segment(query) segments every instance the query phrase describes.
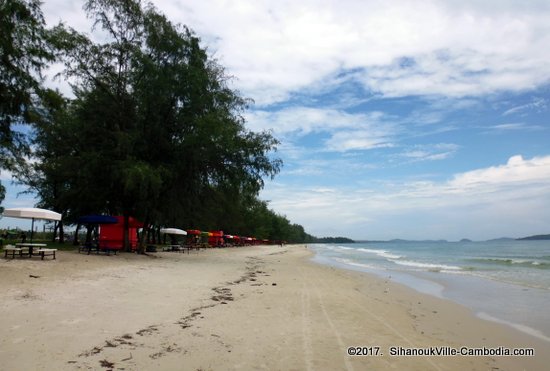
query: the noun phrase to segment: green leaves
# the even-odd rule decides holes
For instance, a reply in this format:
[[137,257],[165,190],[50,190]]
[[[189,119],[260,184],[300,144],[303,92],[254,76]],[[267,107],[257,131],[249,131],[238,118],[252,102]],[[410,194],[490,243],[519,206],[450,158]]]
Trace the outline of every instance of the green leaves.
[[[33,122],[33,110],[39,100],[41,71],[47,61],[53,60],[53,55],[50,51],[46,41],[46,31],[44,27],[44,21],[39,0],[0,0],[0,170],[5,169],[14,170],[25,165],[24,157],[29,154],[29,148],[25,137],[22,133],[11,130],[14,124],[24,124]],[[4,192],[0,192],[0,203],[4,198]]]
[[[31,171],[21,178],[40,196],[42,205],[64,212],[69,221],[87,213],[106,213],[132,216],[155,224],[208,229],[224,229],[239,234],[257,234],[258,238],[285,239],[300,235],[303,239],[304,232],[267,208],[267,203],[256,199],[266,177],[273,178],[280,170],[282,160],[269,156],[280,142],[268,132],[255,133],[246,129],[243,114],[250,102],[228,87],[229,78],[221,65],[210,58],[197,37],[186,27],[173,24],[153,7],[138,0],[87,0],[84,9],[106,36],[100,44],[60,23],[47,33],[47,40],[66,67],[64,74],[72,79],[75,98],[69,100],[52,91],[41,92],[42,102],[36,118],[35,155],[37,159]],[[37,54],[30,66],[40,67],[50,54]],[[36,19],[38,25],[43,25],[37,1],[31,1]]]

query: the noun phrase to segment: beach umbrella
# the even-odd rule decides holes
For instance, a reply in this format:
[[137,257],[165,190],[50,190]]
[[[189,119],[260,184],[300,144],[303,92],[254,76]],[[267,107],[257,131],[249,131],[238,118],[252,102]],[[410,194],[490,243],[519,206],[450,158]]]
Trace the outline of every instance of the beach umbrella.
[[34,228],[34,223],[35,219],[46,220],[61,221],[61,214],[50,210],[38,208],[8,208],[10,209],[5,209],[2,215],[4,216],[18,218],[28,219],[32,219],[31,230],[31,235],[30,240],[32,243]]
[[163,228],[159,230],[161,231],[160,232],[165,234],[180,235],[187,235],[187,232],[183,230],[175,228]]
[[160,232],[171,236],[171,238],[172,244],[176,244],[176,237],[174,236],[181,235],[187,235],[187,232],[183,230],[176,228],[164,228],[160,229]]

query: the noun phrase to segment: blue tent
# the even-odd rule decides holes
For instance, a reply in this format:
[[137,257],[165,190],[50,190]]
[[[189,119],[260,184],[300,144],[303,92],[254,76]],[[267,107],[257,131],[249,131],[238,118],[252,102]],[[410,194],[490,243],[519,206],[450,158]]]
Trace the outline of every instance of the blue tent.
[[79,218],[78,218],[77,222],[80,224],[114,224],[118,221],[116,217],[105,215],[86,215],[88,216],[83,216]]

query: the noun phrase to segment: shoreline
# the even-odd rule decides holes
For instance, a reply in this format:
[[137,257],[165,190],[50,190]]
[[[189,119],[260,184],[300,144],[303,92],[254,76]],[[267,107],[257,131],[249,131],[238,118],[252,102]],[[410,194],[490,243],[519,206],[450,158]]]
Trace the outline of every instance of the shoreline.
[[[419,370],[467,369],[471,370],[500,369],[543,369],[550,361],[550,355],[544,353],[547,343],[500,324],[479,319],[468,309],[450,301],[419,293],[412,289],[370,274],[334,268],[311,261],[312,252],[303,245],[290,245],[285,247],[269,246],[208,250],[190,254],[156,253],[157,258],[127,254],[115,256],[95,256],[61,251],[56,261],[0,260],[1,299],[0,344],[1,370],[26,369],[44,369],[75,370],[84,368],[101,369],[217,370],[224,369],[357,369],[391,367]],[[391,357],[387,351],[392,347],[534,347],[535,357],[416,357]],[[346,355],[349,346],[379,347],[383,355],[362,357]]]
[[[550,306],[548,292],[536,287],[526,287],[479,276],[465,275],[456,275],[444,272],[408,272],[390,269],[369,267],[363,264],[350,262],[341,262],[316,252],[312,260],[319,264],[332,266],[342,269],[368,273],[383,279],[390,277],[392,281],[410,288],[416,291],[442,299],[450,300],[459,305],[467,307],[479,318],[504,325],[550,343],[550,324],[542,313],[533,313],[530,307],[543,308]],[[499,297],[497,293],[505,293],[506,297]],[[529,315],[520,315],[518,313],[528,313]]]

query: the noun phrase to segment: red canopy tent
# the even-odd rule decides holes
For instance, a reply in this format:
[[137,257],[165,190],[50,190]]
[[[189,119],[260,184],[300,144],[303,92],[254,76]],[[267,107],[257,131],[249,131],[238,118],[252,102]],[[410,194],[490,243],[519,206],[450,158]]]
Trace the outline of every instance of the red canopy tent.
[[223,231],[211,231],[208,238],[208,244],[213,247],[218,247],[223,245],[224,241],[223,237],[224,235]]
[[[124,246],[124,216],[115,216],[117,222],[113,224],[108,224],[102,225],[101,230],[100,228],[99,243],[100,249],[121,250]],[[138,245],[138,237],[137,232],[139,228],[143,228],[143,224],[132,217],[130,217],[128,223],[128,233],[129,243],[132,250],[136,250]]]
[[186,244],[191,245],[193,245],[199,243],[200,239],[200,236],[202,232],[199,230],[194,229],[186,230],[187,234]]

